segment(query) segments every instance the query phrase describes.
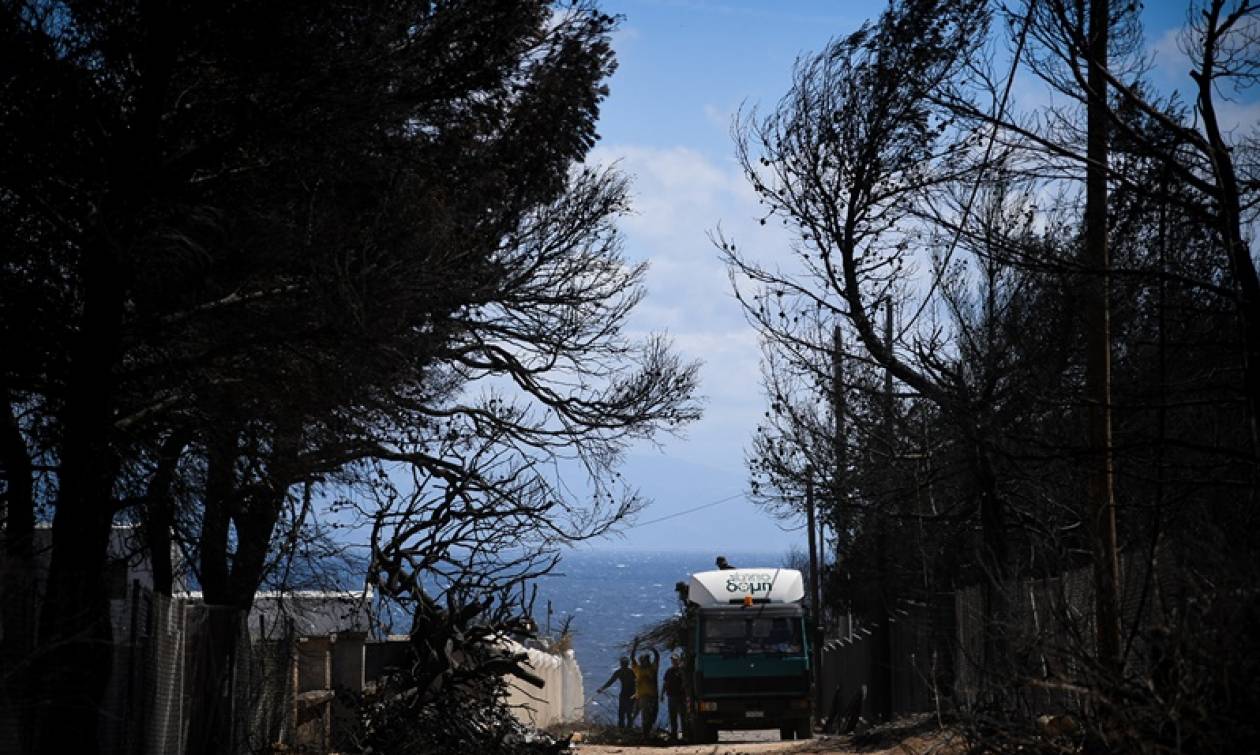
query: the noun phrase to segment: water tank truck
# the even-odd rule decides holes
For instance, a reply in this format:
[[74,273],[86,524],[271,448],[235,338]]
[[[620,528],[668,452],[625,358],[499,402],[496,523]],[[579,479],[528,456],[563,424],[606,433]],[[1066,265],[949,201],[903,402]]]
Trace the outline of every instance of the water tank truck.
[[688,621],[687,662],[691,686],[689,718],[691,737],[701,742],[715,742],[719,729],[755,729],[778,728],[783,739],[812,737],[811,663],[803,575],[797,570],[770,567],[727,569],[693,573],[686,591]]

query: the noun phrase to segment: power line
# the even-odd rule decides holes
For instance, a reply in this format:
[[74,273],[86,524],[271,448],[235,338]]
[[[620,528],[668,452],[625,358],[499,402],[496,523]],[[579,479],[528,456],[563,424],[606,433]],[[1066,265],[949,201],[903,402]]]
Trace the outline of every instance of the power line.
[[644,522],[638,522],[627,529],[631,529],[657,523],[671,519],[718,505],[744,496],[744,493],[737,493],[726,497],[698,506]]
[[[943,257],[944,263],[948,266],[964,231],[985,172],[991,158],[1001,123],[1006,111],[1014,81],[1024,49],[1036,6],[1037,0],[1030,0],[1021,26],[1014,55],[993,121],[983,158],[978,168],[960,219],[948,248]],[[939,285],[940,279],[934,278],[927,296],[923,300],[914,316],[909,322],[915,322],[927,306],[928,301]]]

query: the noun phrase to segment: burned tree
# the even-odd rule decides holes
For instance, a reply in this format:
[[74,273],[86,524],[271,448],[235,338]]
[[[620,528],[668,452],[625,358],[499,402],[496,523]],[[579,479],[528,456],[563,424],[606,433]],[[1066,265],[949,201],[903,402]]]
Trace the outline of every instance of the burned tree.
[[[23,2],[6,6],[0,25],[4,54],[0,203],[4,232],[4,351],[21,359],[2,376],[11,414],[20,415],[29,455],[47,461],[53,517],[52,568],[36,657],[41,672],[38,749],[93,750],[94,727],[59,723],[93,715],[110,669],[96,645],[110,638],[101,580],[110,525],[118,517],[145,521],[153,550],[165,550],[169,532],[187,549],[207,602],[238,618],[290,537],[276,526],[301,520],[281,513],[306,491],[367,480],[378,460],[404,462],[447,485],[476,478],[482,518],[513,497],[516,481],[547,478],[542,467],[558,456],[576,453],[605,492],[620,444],[694,419],[695,372],[658,340],[632,341],[619,328],[638,298],[641,269],[623,264],[610,222],[625,207],[624,186],[617,175],[575,168],[595,140],[595,122],[613,62],[607,36],[616,21],[585,3],[417,3],[378,8],[317,5],[288,10],[258,5],[173,10],[121,1],[92,7]],[[553,485],[546,504],[567,506],[595,530],[625,510],[619,501],[598,513]],[[508,462],[497,473],[463,454],[483,438]],[[20,491],[27,474],[5,457],[6,491]],[[215,747],[214,725],[196,745]],[[501,396],[476,397],[484,383]]]
[[[742,296],[747,314],[782,361],[795,361],[799,374],[831,372],[831,324],[843,322],[859,349],[843,356],[848,364],[870,364],[940,413],[958,441],[963,503],[953,516],[974,516],[981,533],[974,559],[984,575],[994,654],[999,654],[1004,590],[1010,576],[1008,503],[998,473],[1001,435],[992,395],[1017,388],[1023,364],[1003,357],[1022,283],[985,262],[994,246],[1018,246],[1034,241],[1026,222],[1006,225],[1008,218],[1023,213],[1025,198],[1004,189],[1004,172],[994,166],[1003,154],[987,148],[980,130],[958,129],[951,114],[934,106],[933,91],[957,89],[986,30],[983,6],[970,3],[896,3],[876,22],[798,64],[792,90],[764,119],[751,112],[740,124],[736,150],[747,176],[767,207],[767,219],[784,220],[796,233],[796,269],[785,273],[722,244],[735,281],[749,281],[758,289]],[[887,482],[899,454],[890,429],[906,403],[875,387],[874,423],[866,426],[870,445],[884,469],[884,514],[901,515]],[[876,316],[892,302],[900,314],[900,323],[885,330]],[[914,282],[912,272],[920,266],[929,272],[927,284]],[[947,224],[932,221],[957,206]],[[985,190],[974,208],[977,186]],[[775,394],[775,409],[787,400]]]
[[[1246,292],[1252,264],[1238,265],[1233,221],[1254,212],[1255,181],[1229,179],[1250,174],[1252,143],[1209,124],[1220,84],[1251,81],[1254,10],[1249,2],[1198,5],[1184,44],[1192,60],[1198,118],[1174,98],[1157,98],[1146,83],[1134,6],[1120,7],[1106,18],[1112,43],[1106,67],[1091,66],[1107,87],[1106,264],[1085,259],[1082,217],[1086,152],[1091,32],[1084,2],[1037,2],[1004,11],[1006,60],[911,23],[917,12],[948,28],[950,16],[928,3],[903,2],[875,23],[799,64],[792,91],[767,118],[749,114],[738,125],[737,152],[767,208],[766,222],[784,222],[796,235],[790,254],[768,260],[721,239],[746,315],[764,337],[769,410],[751,460],[767,500],[791,508],[808,467],[843,493],[848,510],[835,523],[854,582],[902,595],[986,581],[991,658],[979,658],[993,704],[968,710],[977,741],[993,747],[1047,746],[1029,723],[1038,704],[1072,710],[1081,736],[1103,747],[1175,746],[1177,721],[1190,721],[1195,747],[1220,748],[1218,725],[1245,729],[1238,702],[1255,700],[1255,685],[1235,683],[1224,667],[1250,651],[1221,651],[1219,666],[1184,643],[1250,647],[1239,620],[1254,611],[1254,468]],[[1099,448],[1083,436],[1086,423],[1083,294],[1109,275],[1117,545],[1122,557],[1118,595],[1067,599],[1068,582],[1114,553],[1092,553],[1082,460]],[[1038,590],[1059,586],[1037,628],[1021,625],[1000,585],[1019,580]],[[1054,106],[1022,111],[1009,95],[1017,72],[1027,67],[1068,99]],[[838,449],[834,405],[846,405],[846,444]],[[1100,657],[1096,615],[1105,617],[1114,609]],[[899,312],[891,330],[880,328],[888,300]],[[876,513],[901,547],[892,559]],[[1213,159],[1212,143],[1232,140],[1227,159]],[[1203,632],[1207,616],[1226,617],[1219,632]],[[837,358],[846,365],[842,382],[832,376]],[[1195,693],[1172,693],[1175,683],[1188,683]],[[1197,86],[1206,75],[1218,88]]]

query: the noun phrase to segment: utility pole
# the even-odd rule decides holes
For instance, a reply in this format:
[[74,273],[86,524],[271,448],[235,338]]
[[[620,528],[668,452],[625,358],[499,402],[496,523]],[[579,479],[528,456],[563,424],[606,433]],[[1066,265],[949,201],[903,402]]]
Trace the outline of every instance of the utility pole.
[[[885,416],[887,439],[891,451],[892,438],[893,378],[890,367],[885,366],[884,373],[884,388],[888,411]],[[894,329],[893,325],[894,313],[893,301],[889,298],[885,300],[885,321],[884,326],[885,348],[892,355]]]
[[821,613],[820,594],[818,579],[818,567],[815,532],[816,517],[813,484],[813,471],[811,467],[806,467],[806,503],[809,557],[809,576],[812,629],[811,647],[814,682],[814,711],[822,711],[821,667],[822,651]]
[[[890,565],[887,551],[888,545],[888,519],[884,518],[877,525],[877,568],[879,572],[879,597],[877,639],[876,652],[873,656],[877,672],[872,675],[872,711],[880,720],[887,721],[893,719],[893,685],[892,632],[888,572]],[[887,455],[885,491],[888,499],[883,505],[895,511],[898,507],[891,494],[894,487],[892,480],[896,445],[895,438],[893,377],[890,369],[886,365],[884,373],[885,408],[884,413],[884,437]],[[885,302],[885,317],[884,328],[885,348],[892,354],[894,335],[894,306],[890,297]]]
[[[842,327],[836,324],[833,328],[833,383],[832,390],[833,432],[832,517],[833,533],[835,540],[835,551],[834,562],[839,572],[842,547],[847,557],[847,538],[841,536],[851,524],[847,491],[848,458],[847,449],[847,396],[844,384],[844,342]],[[850,608],[846,620],[845,632],[851,636],[852,630],[852,613]]]
[[1108,64],[1109,0],[1090,0],[1088,70],[1086,195],[1084,241],[1085,269],[1084,324],[1086,332],[1085,389],[1088,413],[1088,512],[1093,543],[1097,635],[1099,659],[1103,667],[1118,672],[1120,661],[1120,633],[1118,603],[1118,563],[1112,450],[1109,282],[1109,254],[1107,236],[1108,111],[1106,71]]
[[816,621],[820,611],[818,603],[818,568],[815,531],[816,520],[812,473],[812,469],[807,469],[806,486],[806,499],[808,543],[810,566],[810,590],[811,606],[815,614]]
[[833,460],[835,468],[833,474],[833,515],[836,519],[833,523],[837,540],[837,550],[840,545],[840,532],[843,527],[849,527],[847,507],[847,472],[848,468],[846,419],[847,413],[847,397],[845,392],[843,358],[844,350],[843,329],[838,325],[833,328],[832,400],[833,420]]

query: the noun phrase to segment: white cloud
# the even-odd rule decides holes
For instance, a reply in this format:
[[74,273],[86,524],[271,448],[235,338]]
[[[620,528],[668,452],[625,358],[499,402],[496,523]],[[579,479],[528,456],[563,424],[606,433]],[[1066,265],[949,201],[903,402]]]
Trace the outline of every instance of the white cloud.
[[721,108],[711,103],[707,103],[703,105],[703,113],[706,119],[709,123],[725,132],[729,130],[732,122],[733,112],[727,109]]
[[706,329],[726,331],[743,325],[743,316],[731,294],[726,270],[709,235],[718,225],[744,239],[757,234],[769,242],[772,236],[756,225],[757,199],[734,163],[720,163],[686,147],[604,146],[593,151],[591,162],[613,164],[632,178],[632,213],[620,222],[629,256],[650,261],[648,280],[649,296],[636,315],[636,327],[666,329],[675,334]]
[[750,326],[722,331],[694,331],[674,334],[675,345],[681,352],[697,356],[705,361],[705,379],[704,390],[710,400],[728,402],[742,403],[754,397],[759,405],[759,347],[756,334]]
[[1256,131],[1260,126],[1260,101],[1244,103],[1221,98],[1217,100],[1215,105],[1218,119],[1222,130],[1227,134],[1232,134],[1233,139],[1240,139]]
[[663,239],[680,237],[704,239],[704,232],[719,220],[723,210],[732,209],[748,196],[742,176],[716,165],[697,151],[684,147],[657,148],[633,146],[601,147],[594,149],[590,161],[604,164],[616,162],[619,168],[633,178],[634,215],[626,219],[624,230],[647,238]]
[[705,419],[686,431],[691,443],[670,444],[670,453],[699,462],[725,467],[737,466],[764,406],[760,391],[760,352],[755,332],[748,326],[731,290],[726,268],[708,235],[721,224],[723,233],[737,238],[742,248],[770,253],[785,246],[784,230],[759,226],[757,198],[734,161],[715,160],[694,149],[681,146],[661,148],[632,145],[602,145],[592,152],[590,163],[615,165],[632,179],[633,214],[620,221],[628,257],[650,261],[646,297],[632,317],[631,328],[638,333],[666,331],[683,357],[703,360],[701,392],[707,397]]
[[[1169,91],[1177,90],[1186,104],[1194,106],[1197,96],[1197,86],[1189,74],[1194,64],[1182,48],[1183,28],[1173,28],[1166,31],[1151,44],[1150,51],[1155,77]],[[1260,122],[1260,101],[1255,100],[1256,92],[1254,86],[1242,92],[1236,92],[1231,84],[1227,82],[1216,90],[1214,101],[1218,120],[1223,131],[1239,138],[1254,130]]]
[[1181,26],[1165,30],[1151,43],[1148,50],[1155,74],[1161,79],[1161,83],[1184,92],[1193,83],[1188,74],[1192,64],[1189,58],[1182,49],[1180,41],[1184,30]]
[[[1187,28],[1183,26],[1168,29],[1155,37],[1148,47],[1155,82],[1167,92],[1178,91],[1184,103],[1194,106],[1197,96],[1197,85],[1190,76],[1194,63],[1184,49]],[[1252,82],[1223,80],[1217,86],[1215,100],[1218,119],[1223,130],[1240,137],[1255,129],[1260,122],[1260,101],[1256,101],[1257,89]],[[1232,46],[1243,45],[1260,36],[1260,20],[1249,19],[1229,37],[1228,44]],[[1236,84],[1242,86],[1241,90],[1235,89]]]

